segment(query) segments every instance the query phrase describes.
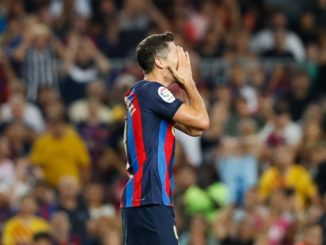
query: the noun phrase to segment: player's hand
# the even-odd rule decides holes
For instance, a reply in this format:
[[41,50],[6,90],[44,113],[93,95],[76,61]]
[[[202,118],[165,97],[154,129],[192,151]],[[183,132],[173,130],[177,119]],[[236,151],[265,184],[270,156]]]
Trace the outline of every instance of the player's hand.
[[168,67],[178,83],[182,86],[192,85],[195,84],[193,80],[190,60],[188,52],[185,52],[182,47],[177,47],[178,62],[178,66],[176,69],[174,66],[170,65]]

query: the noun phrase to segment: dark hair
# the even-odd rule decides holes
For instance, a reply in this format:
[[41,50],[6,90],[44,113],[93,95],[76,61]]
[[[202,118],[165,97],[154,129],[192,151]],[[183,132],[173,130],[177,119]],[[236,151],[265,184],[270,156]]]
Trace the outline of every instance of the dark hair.
[[52,242],[52,237],[50,233],[48,232],[39,232],[33,235],[33,241],[36,242],[45,240],[51,242]]
[[284,101],[278,101],[274,104],[273,109],[273,110],[276,115],[280,115],[289,114],[289,108],[288,104]]
[[139,64],[144,71],[146,73],[147,73],[151,72],[154,67],[155,58],[156,58],[158,54],[168,48],[167,43],[167,42],[171,42],[174,41],[174,35],[170,32],[166,32],[162,34],[154,34],[149,36],[140,42],[137,47],[136,52],[137,60]]

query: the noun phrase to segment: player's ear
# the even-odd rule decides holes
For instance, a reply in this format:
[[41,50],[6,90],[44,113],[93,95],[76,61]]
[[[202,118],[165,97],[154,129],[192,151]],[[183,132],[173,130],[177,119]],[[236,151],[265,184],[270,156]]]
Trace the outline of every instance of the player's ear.
[[168,65],[165,59],[158,57],[156,57],[154,61],[156,66],[161,69],[164,69],[168,67]]

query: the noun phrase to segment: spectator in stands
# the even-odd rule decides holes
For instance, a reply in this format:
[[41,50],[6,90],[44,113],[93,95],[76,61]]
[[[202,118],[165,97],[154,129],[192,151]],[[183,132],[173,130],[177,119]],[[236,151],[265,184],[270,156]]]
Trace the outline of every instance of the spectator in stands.
[[0,137],[0,188],[2,189],[6,189],[10,192],[12,189],[15,182],[15,170],[14,163],[9,159],[10,153],[9,142],[6,138],[2,137],[1,139]]
[[250,114],[251,113],[257,112],[256,111],[258,107],[258,102],[257,95],[255,90],[251,85],[247,84],[247,72],[245,68],[238,64],[236,64],[232,67],[231,74],[231,78],[233,93],[234,96],[240,96],[244,97],[247,101]]
[[267,78],[263,65],[262,65],[257,62],[258,63],[253,63],[253,65],[249,67],[248,66],[249,72],[249,84],[255,88],[259,94],[264,92],[265,88],[266,90],[267,82]]
[[70,238],[72,242],[76,242],[81,245],[87,238],[86,224],[90,216],[86,206],[83,200],[80,195],[81,189],[80,185],[77,178],[73,176],[66,175],[61,178],[59,182],[58,189],[58,202],[57,211],[66,213],[69,219],[70,227]]
[[[293,199],[290,191],[290,198],[287,197],[287,191],[283,189],[274,189],[269,198],[268,202],[268,212],[264,218],[264,225],[267,225],[267,237],[268,241],[267,244],[279,245],[286,244],[293,244],[293,237],[287,239],[288,232],[290,231],[293,224],[293,213],[291,209],[293,205],[291,199]],[[289,239],[290,241],[286,240]]]
[[[121,40],[123,40],[126,47],[132,47],[136,45],[146,34],[146,33],[150,28],[151,21],[158,27],[158,32],[169,29],[169,23],[152,2],[146,2],[139,0],[126,0],[124,3],[119,17],[122,34]],[[129,56],[130,49],[125,53]]]
[[103,218],[99,219],[98,229],[98,233],[99,243],[101,244],[116,245],[120,245],[122,242],[121,230],[121,226],[119,223],[119,219],[112,219]]
[[35,199],[38,204],[38,207],[37,214],[44,219],[48,221],[50,221],[50,219],[56,210],[55,194],[50,185],[47,183],[43,181],[38,181],[33,187],[33,195]]
[[312,146],[313,148],[310,153],[311,153],[311,163],[310,165],[312,169],[316,168],[316,172],[314,178],[316,184],[318,188],[319,193],[321,197],[325,196],[326,190],[326,184],[325,180],[326,176],[326,155],[324,150],[325,148],[325,143],[320,142],[315,145]]
[[115,214],[114,206],[107,204],[104,203],[105,198],[104,193],[105,195],[102,185],[94,183],[89,185],[86,189],[86,195],[87,205],[89,209],[90,218],[93,219],[98,219],[102,217],[110,218],[114,216]]
[[58,88],[58,84],[59,80],[58,75],[57,56],[63,57],[65,50],[59,41],[54,39],[48,26],[44,24],[38,23],[35,20],[35,23],[31,23],[24,31],[24,35],[20,44],[13,53],[13,59],[21,64],[21,73],[28,86],[27,96],[31,101],[36,101],[39,88],[45,85]]
[[311,88],[318,96],[319,92],[317,91],[316,90],[316,83],[319,73],[318,75],[319,51],[319,46],[315,43],[312,43],[308,44],[306,49],[307,55],[306,59],[302,66],[302,69],[307,72],[311,81]]
[[36,233],[33,237],[33,241],[32,245],[51,245],[53,244],[53,240],[51,234],[48,232],[38,232],[40,233]]
[[79,182],[88,182],[90,174],[89,169],[90,160],[88,152],[84,143],[76,132],[68,125],[64,115],[63,104],[57,103],[51,106],[48,110],[49,126],[49,130],[38,138],[35,143],[31,152],[30,159],[34,166],[39,166],[44,172],[44,178],[53,186],[58,186],[60,179],[67,175],[75,176]]
[[281,30],[285,31],[285,44],[288,51],[292,52],[295,57],[295,61],[303,61],[305,57],[305,52],[304,47],[300,39],[297,34],[291,31],[287,30],[287,23],[286,16],[281,12],[276,12],[272,14],[271,19],[270,27],[260,31],[252,38],[251,43],[251,47],[254,52],[259,53],[263,52],[274,47],[275,47],[274,39],[275,31]]
[[290,89],[289,92],[284,95],[284,100],[288,103],[292,121],[297,121],[301,119],[303,116],[303,112],[307,109],[308,105],[315,101],[317,98],[311,88],[312,86],[311,81],[307,73],[303,71],[298,71],[298,72],[294,74],[290,85]]
[[262,53],[262,57],[275,59],[286,60],[294,61],[294,54],[287,50],[286,43],[286,32],[283,30],[276,30],[274,34],[274,47],[271,48],[266,50]]
[[309,11],[304,12],[301,18],[300,19],[300,28],[298,32],[298,35],[299,33],[301,39],[305,45],[306,46],[310,44],[310,43],[314,43],[317,38],[317,32],[318,34],[317,28],[316,17],[312,12],[308,10]]
[[209,242],[214,242],[213,240],[208,242],[208,238],[207,234],[208,230],[208,226],[207,223],[203,217],[199,216],[194,216],[191,222],[190,226],[189,233],[184,233],[182,237],[180,237],[180,245],[184,245],[189,244],[193,245],[197,244],[200,245],[209,244]]
[[36,136],[34,132],[29,129],[23,122],[15,121],[6,125],[3,133],[6,138],[8,139],[10,146],[10,157],[13,159],[21,157],[26,157],[31,147],[32,143]]
[[91,120],[97,122],[108,124],[112,121],[112,117],[111,112],[107,106],[103,103],[105,94],[105,86],[102,81],[97,80],[87,84],[86,91],[86,98],[81,99],[74,102],[69,108],[69,118],[75,123],[86,122],[84,121]]
[[[61,1],[56,0],[52,0],[49,7],[52,15],[55,17],[62,17],[59,15],[66,11],[68,12],[67,14],[71,13],[75,13],[80,16],[84,16],[87,17],[91,16],[92,12],[91,6],[88,0],[74,0],[69,2],[69,4],[66,3]],[[70,17],[68,16],[64,16],[68,18]]]
[[[38,106],[42,112],[42,115],[45,116],[46,114],[46,108],[60,99],[60,96],[57,90],[54,88],[50,86],[43,86],[39,89],[38,94],[37,104]],[[45,120],[47,119],[46,117]]]
[[175,136],[177,141],[179,141],[181,147],[183,147],[185,153],[187,158],[187,160],[191,165],[195,167],[199,167],[202,163],[202,154],[200,142],[200,137],[192,137],[178,130],[175,130]]
[[215,24],[211,26],[210,26],[207,31],[203,39],[198,45],[197,49],[201,57],[205,57],[210,58],[217,57],[223,54],[224,49],[224,45],[223,34],[220,26]]
[[82,99],[85,95],[85,89],[88,84],[98,79],[102,76],[106,76],[110,68],[109,63],[106,57],[100,52],[92,41],[88,38],[82,37],[75,33],[71,33],[68,40],[68,45],[64,61],[64,66],[67,76],[63,85],[63,97],[68,105],[69,104],[77,100]]
[[249,40],[250,42],[250,33],[246,31],[237,31],[230,34],[230,40],[229,42],[231,43],[229,51],[226,51],[224,57],[230,62],[237,62],[245,60],[248,61],[253,61],[256,59],[256,55],[250,50]]
[[229,113],[227,105],[225,103],[219,102],[221,103],[215,103],[211,106],[209,115],[212,115],[210,119],[211,125],[209,129],[202,136],[201,142],[201,146],[203,149],[203,154],[204,162],[213,162],[215,158],[216,150],[216,148],[219,144],[224,130],[225,124],[228,118]]
[[18,208],[21,201],[21,200],[25,195],[29,195],[31,193],[32,189],[32,184],[34,179],[34,175],[31,170],[30,165],[27,159],[25,158],[18,158],[16,159],[15,160],[15,180],[13,188],[11,191],[11,204],[13,208]]
[[273,115],[271,120],[265,124],[265,125],[261,130],[259,134],[263,142],[265,142],[268,146],[273,147],[284,144],[287,144],[295,146],[299,144],[301,139],[302,135],[301,129],[298,124],[294,123],[291,118],[287,103],[280,101],[274,104],[273,111]]
[[89,114],[85,120],[81,121],[76,125],[79,132],[88,147],[92,161],[92,171],[98,172],[98,166],[100,158],[103,154],[107,148],[110,143],[111,139],[112,130],[110,126],[107,121],[100,122],[99,116],[101,109],[101,105],[98,100],[91,100],[87,102],[88,106],[88,114]]
[[279,146],[275,149],[273,163],[275,164],[265,171],[263,173],[260,179],[259,184],[260,192],[263,198],[268,198],[275,190],[282,189],[291,189],[295,192],[296,208],[298,210],[303,210],[307,204],[307,200],[313,200],[317,194],[317,190],[315,185],[309,173],[305,168],[294,163],[294,150],[289,146]]
[[65,212],[61,211],[53,214],[50,225],[51,225],[51,233],[53,237],[53,238],[58,245],[72,244],[80,244],[78,243],[71,243],[73,242],[71,238],[70,233],[71,226],[68,215]]
[[17,215],[10,219],[5,223],[4,228],[2,240],[2,244],[30,244],[33,239],[33,235],[39,232],[47,231],[49,230],[49,226],[45,220],[38,218],[35,214],[37,207],[36,202],[33,197],[29,196],[24,196],[21,200],[19,211]]
[[0,111],[0,120],[4,123],[8,123],[12,121],[20,121],[26,124],[26,126],[32,128],[35,132],[39,133],[43,132],[45,128],[43,119],[40,110],[33,104],[26,101],[26,86],[20,81],[13,81],[10,87],[10,94],[9,101],[1,106]]
[[321,0],[318,0],[313,6],[314,14],[316,17],[316,23],[319,28],[322,28],[326,26],[326,21],[325,17],[326,9],[326,5],[325,1]]
[[124,103],[122,103],[123,99],[125,95],[125,91],[128,91],[137,81],[136,76],[133,74],[125,73],[121,73],[114,81],[113,86],[107,97],[112,113],[112,118],[115,123],[124,123],[125,107]]
[[313,169],[315,166],[315,164],[321,163],[323,160],[323,155],[321,155],[319,150],[324,146],[326,142],[323,138],[322,130],[321,125],[315,122],[311,122],[311,123],[304,125],[303,132],[303,136],[301,144],[299,146],[297,156],[303,164],[307,166],[309,169]]
[[317,224],[310,224],[312,225],[307,225],[303,230],[301,235],[303,239],[298,239],[301,241],[296,244],[297,245],[322,245],[323,243],[322,235],[322,231],[321,227]]
[[290,71],[286,65],[282,64],[278,64],[273,67],[272,73],[270,77],[265,91],[264,92],[270,96],[279,96],[284,94],[288,91],[289,87],[289,84],[291,77]]
[[240,139],[234,138],[230,138],[223,141],[219,152],[219,156],[216,160],[216,167],[220,176],[222,181],[225,183],[229,190],[230,196],[230,202],[234,204],[242,204],[246,192],[252,187],[256,184],[258,177],[258,165],[256,157],[250,152],[246,150],[244,143]]
[[228,136],[235,137],[240,135],[241,133],[239,130],[239,124],[241,120],[250,119],[252,119],[254,123],[256,128],[258,128],[258,126],[261,126],[262,122],[257,118],[253,115],[251,113],[247,100],[243,97],[239,97],[234,100],[234,110],[225,123],[225,129],[224,134]]
[[3,227],[7,220],[9,220],[14,214],[14,213],[11,206],[11,193],[9,189],[5,187],[1,186],[0,187],[0,228],[1,234],[3,231]]
[[[128,50],[126,50],[123,42],[120,37],[121,37],[121,28],[119,24],[116,23],[120,20],[116,17],[111,17],[111,19],[107,20],[107,24],[103,33],[100,33],[96,41],[96,43],[100,50],[109,58],[122,58],[127,55]],[[105,2],[105,1],[101,1],[101,3]],[[106,1],[110,3],[112,1]]]

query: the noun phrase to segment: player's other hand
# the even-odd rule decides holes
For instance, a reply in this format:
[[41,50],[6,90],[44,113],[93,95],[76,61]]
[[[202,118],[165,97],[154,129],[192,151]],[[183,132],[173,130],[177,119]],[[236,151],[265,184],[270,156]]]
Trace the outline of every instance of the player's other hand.
[[174,66],[170,65],[168,67],[178,83],[182,86],[193,85],[195,84],[193,80],[190,59],[189,55],[187,51],[185,52],[182,47],[178,46],[177,47],[178,64],[176,69]]

